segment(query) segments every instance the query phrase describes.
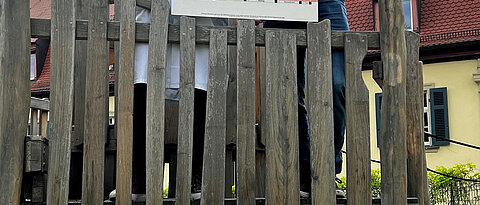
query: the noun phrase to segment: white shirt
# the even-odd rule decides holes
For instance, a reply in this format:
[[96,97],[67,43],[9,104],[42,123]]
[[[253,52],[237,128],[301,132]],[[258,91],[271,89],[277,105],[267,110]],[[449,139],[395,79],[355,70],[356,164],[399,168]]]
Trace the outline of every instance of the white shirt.
[[[180,71],[180,51],[179,44],[167,44],[167,51],[166,86],[167,89],[178,89],[180,79],[179,75]],[[207,91],[208,77],[208,73],[209,45],[196,45],[195,60],[195,88]],[[147,83],[148,52],[148,44],[144,43],[137,43],[135,46],[135,62],[134,83]],[[143,23],[150,23],[150,11],[143,9],[137,9],[136,21]],[[196,18],[196,25],[209,26],[213,26],[212,18]],[[170,16],[170,24],[179,24],[179,16]]]

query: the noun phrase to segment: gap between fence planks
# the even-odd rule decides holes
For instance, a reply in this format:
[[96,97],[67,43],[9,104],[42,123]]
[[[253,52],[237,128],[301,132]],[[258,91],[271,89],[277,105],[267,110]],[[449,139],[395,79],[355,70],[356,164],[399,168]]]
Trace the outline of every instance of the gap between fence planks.
[[362,77],[362,65],[363,59],[367,53],[367,40],[366,36],[358,34],[345,34],[345,72],[346,86],[345,91],[347,117],[346,115],[346,129],[347,131],[346,144],[349,155],[347,157],[347,191],[348,195],[347,204],[357,204],[364,205],[371,204],[371,188],[370,175],[371,171],[370,152],[369,93]]
[[227,32],[223,29],[212,29],[210,37],[209,74],[207,100],[207,107],[205,131],[204,152],[203,160],[201,205],[220,204],[224,204],[225,180],[225,151],[226,141],[225,137],[226,131],[226,102],[227,76]]
[[380,29],[381,55],[383,64],[384,78],[383,95],[381,109],[381,125],[379,138],[382,176],[381,175],[382,182],[381,186],[382,192],[382,203],[387,204],[407,204],[407,157],[406,134],[406,78],[407,68],[403,9],[400,1],[394,0],[379,1],[380,21]]
[[296,48],[295,43],[297,38],[288,32],[278,30],[266,32],[266,79],[268,79],[266,83],[266,123],[267,127],[266,134],[266,161],[267,177],[266,199],[268,204],[289,205],[299,204],[299,155],[298,118],[297,83],[296,79],[297,75]]
[[147,92],[146,125],[146,192],[146,198],[147,204],[163,204],[164,148],[165,109],[166,65],[167,40],[168,26],[169,4],[167,0],[152,1],[150,37],[148,59],[148,74]]
[[29,1],[20,1],[10,0],[8,1],[0,1],[0,94],[1,98],[0,103],[0,190],[0,202],[4,204],[20,204],[20,199],[24,154],[24,139],[28,125],[27,126],[30,101],[30,83],[29,78],[30,58],[30,43]]
[[89,40],[87,48],[87,78],[85,102],[85,124],[83,170],[82,187],[82,202],[85,204],[99,204],[103,203],[103,194],[104,182],[104,167],[105,141],[107,133],[108,117],[108,49],[106,36],[108,16],[108,2],[95,0],[87,1],[89,13],[89,21],[92,22],[89,26]]
[[255,144],[256,140],[255,129],[255,45],[255,24],[253,20],[242,20],[238,22],[237,29],[238,38],[237,53],[237,120],[237,158],[236,162],[237,166],[237,181],[236,190],[238,194],[237,199],[237,204],[255,204]]
[[115,97],[116,121],[115,126],[117,138],[117,152],[116,197],[115,201],[117,205],[127,205],[131,204],[132,198],[132,178],[133,124],[134,85],[135,50],[135,0],[122,0],[120,7],[120,34],[118,68],[116,75]]
[[74,77],[75,36],[75,1],[68,1],[52,0],[52,30],[51,53],[52,58],[51,65],[51,112],[51,137],[49,143],[49,163],[47,191],[47,204],[68,204],[69,182],[69,173],[70,169],[72,124]]
[[307,90],[308,88],[307,106],[309,115],[311,156],[312,204],[322,205],[323,204],[335,204],[335,184],[334,180],[335,176],[334,149],[334,134],[332,80],[332,73],[331,38],[331,29],[329,20],[325,20],[319,23],[309,23],[307,26],[308,40],[307,59]]
[[179,111],[178,132],[177,163],[176,194],[176,204],[183,205],[189,205],[190,203],[192,168],[193,130],[194,124],[194,103],[195,69],[195,18],[191,18],[183,16],[180,19],[181,38],[180,45],[180,76],[179,99]]
[[420,39],[419,35],[413,32],[406,32],[407,60],[406,87],[406,95],[410,96],[408,101],[406,101],[407,132],[407,192],[408,196],[419,198],[419,205],[430,204],[428,194],[428,189],[427,184],[428,184],[424,142],[424,120],[423,97],[424,93],[423,86],[423,69],[419,61],[419,51]]
[[[358,33],[367,35],[368,41],[368,49],[380,49],[380,41],[379,32],[371,31],[332,31],[331,36],[331,44],[333,49],[343,49],[344,45],[344,37],[345,33]],[[32,37],[37,38],[50,38],[50,21],[47,19],[31,19],[31,23]],[[208,44],[210,37],[209,37],[212,27],[206,26],[197,26],[196,31],[196,44]],[[148,42],[150,25],[147,23],[136,23],[136,42]],[[119,41],[120,23],[118,22],[109,22],[108,25],[107,39],[110,41]],[[88,21],[84,20],[77,20],[77,28],[76,32],[77,40],[86,40],[88,37],[87,33]],[[265,46],[265,35],[268,30],[278,30],[280,29],[264,28],[255,28],[255,42],[256,46]],[[288,32],[296,35],[296,44],[301,47],[305,47],[307,42],[306,38],[307,38],[305,30],[297,29],[288,29]],[[180,25],[169,25],[168,34],[168,41],[171,43],[179,43],[180,40],[179,36],[180,30]],[[235,27],[223,27],[226,29],[228,34],[227,41],[229,45],[237,44],[236,32],[237,32]]]

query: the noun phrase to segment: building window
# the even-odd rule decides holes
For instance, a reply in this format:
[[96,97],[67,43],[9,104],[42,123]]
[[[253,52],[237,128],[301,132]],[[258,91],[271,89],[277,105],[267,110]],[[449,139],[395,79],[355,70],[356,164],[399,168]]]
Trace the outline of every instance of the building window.
[[35,80],[36,78],[36,54],[31,54],[30,57],[30,80]]
[[[418,31],[418,26],[419,22],[418,15],[418,6],[417,1],[419,0],[402,0],[402,4],[404,12],[405,22],[405,29],[408,30],[412,31],[413,30]],[[379,19],[379,9],[378,0],[374,0],[374,6],[375,26],[375,30],[378,31],[380,30]]]
[[[424,92],[424,131],[433,134],[433,135],[450,139],[449,132],[448,107],[447,88],[444,87],[440,88],[435,88],[427,86]],[[379,146],[378,142],[380,131],[381,111],[382,93],[376,93],[375,96],[376,121],[377,131],[377,146]],[[448,141],[436,139],[425,135],[424,138],[425,146],[442,146],[449,145]]]

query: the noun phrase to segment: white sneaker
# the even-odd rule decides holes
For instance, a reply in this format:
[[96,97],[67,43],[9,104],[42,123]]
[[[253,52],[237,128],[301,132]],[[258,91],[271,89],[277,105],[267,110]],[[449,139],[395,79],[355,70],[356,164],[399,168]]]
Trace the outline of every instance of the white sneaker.
[[[132,201],[135,202],[146,202],[146,195],[144,194],[132,194]],[[109,193],[109,200],[111,201],[115,201],[116,197],[116,189],[114,190],[113,191]]]
[[310,196],[309,197],[310,193],[304,191],[300,191],[300,197],[303,198],[309,198]]
[[201,198],[201,193],[200,192],[198,193],[191,193],[190,199],[191,201],[198,200]]

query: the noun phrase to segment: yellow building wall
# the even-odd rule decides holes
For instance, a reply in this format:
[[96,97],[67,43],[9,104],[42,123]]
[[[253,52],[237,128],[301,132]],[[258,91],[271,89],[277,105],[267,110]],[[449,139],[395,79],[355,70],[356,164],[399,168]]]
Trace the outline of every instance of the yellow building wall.
[[[434,84],[434,88],[447,87],[450,136],[451,139],[475,145],[480,145],[480,100],[479,87],[474,81],[472,75],[477,72],[477,60],[454,61],[453,62],[429,64],[424,65],[424,84]],[[429,150],[426,154],[428,167],[434,169],[438,166],[452,167],[456,164],[470,162],[475,164],[480,173],[480,151],[451,143],[447,146],[441,146],[436,150]],[[370,111],[370,139],[371,159],[380,160],[380,152],[377,146],[375,104],[375,93],[380,93],[381,89],[372,78],[372,70],[362,72],[363,78],[369,91]],[[346,156],[343,154],[344,160],[342,173],[338,176],[343,178],[346,174]],[[372,169],[380,169],[380,165],[376,163],[372,163]]]

